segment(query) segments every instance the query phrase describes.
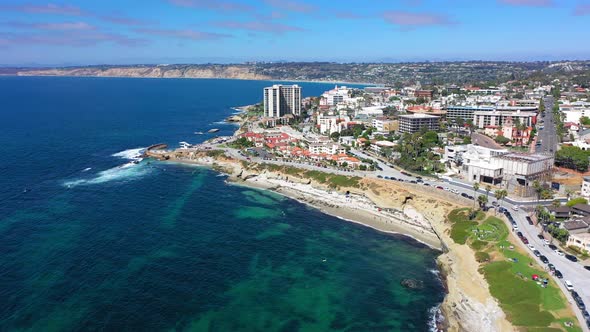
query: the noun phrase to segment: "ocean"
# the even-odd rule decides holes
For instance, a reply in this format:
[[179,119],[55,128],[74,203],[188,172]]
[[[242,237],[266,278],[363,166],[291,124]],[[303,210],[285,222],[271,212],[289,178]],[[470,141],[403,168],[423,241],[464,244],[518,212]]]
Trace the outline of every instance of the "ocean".
[[[181,141],[197,143],[211,136],[193,134],[219,127],[219,135],[230,135],[236,127],[219,121],[235,112],[232,107],[256,103],[262,98],[262,88],[272,82],[230,80],[0,77],[0,246],[0,331],[430,331],[433,311],[445,295],[436,268],[436,252],[406,237],[388,235],[332,217],[275,193],[227,184],[224,176],[206,168],[144,160],[137,164],[132,163],[141,149],[158,142],[176,146]],[[330,84],[301,83],[304,96],[315,96],[334,86]],[[399,282],[409,278],[423,281],[423,289],[405,289]]]

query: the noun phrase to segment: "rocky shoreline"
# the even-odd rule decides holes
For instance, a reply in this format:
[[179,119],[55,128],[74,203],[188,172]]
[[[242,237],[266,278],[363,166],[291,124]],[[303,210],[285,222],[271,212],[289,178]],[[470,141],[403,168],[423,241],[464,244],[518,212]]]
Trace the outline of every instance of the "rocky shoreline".
[[174,162],[194,164],[212,168],[229,176],[228,181],[234,184],[274,191],[347,221],[357,223],[383,232],[408,236],[431,247],[443,251],[437,261],[446,285],[447,294],[439,310],[442,316],[436,319],[439,329],[447,331],[515,331],[514,327],[509,323],[500,307],[490,293],[485,279],[478,271],[479,265],[475,259],[473,251],[468,247],[455,244],[450,237],[450,226],[446,217],[450,211],[462,205],[456,198],[437,191],[428,191],[418,186],[400,186],[390,181],[363,178],[363,188],[329,188],[311,179],[264,168],[264,165],[248,164],[227,157],[223,154],[217,155],[204,153],[190,156],[158,151],[150,151],[147,156]]

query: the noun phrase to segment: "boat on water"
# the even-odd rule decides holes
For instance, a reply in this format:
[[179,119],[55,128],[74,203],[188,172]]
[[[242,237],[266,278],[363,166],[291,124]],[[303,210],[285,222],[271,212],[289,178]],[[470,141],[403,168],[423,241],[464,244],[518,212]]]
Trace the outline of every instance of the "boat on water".
[[209,130],[208,129],[208,133],[214,133],[219,132],[220,129],[214,128]]
[[200,131],[198,132],[194,132],[194,134],[199,135],[203,135],[204,133]]

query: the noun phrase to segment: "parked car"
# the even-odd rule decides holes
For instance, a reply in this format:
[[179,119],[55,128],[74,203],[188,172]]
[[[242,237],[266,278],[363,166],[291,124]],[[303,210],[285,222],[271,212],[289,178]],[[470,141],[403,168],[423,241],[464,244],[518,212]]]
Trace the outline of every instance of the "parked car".
[[528,216],[526,216],[526,219],[529,224],[529,225],[533,225],[533,223],[532,219]]
[[518,211],[519,209],[519,207],[515,205],[514,207],[513,205],[513,210]]
[[549,240],[545,239],[543,239],[543,243],[546,245],[550,244]]
[[555,271],[555,266],[553,264],[549,263],[548,266],[549,270],[551,271]]
[[578,297],[573,299],[575,300],[575,301],[579,309],[583,311],[586,309],[585,304],[582,299],[583,298]]
[[523,236],[523,233],[519,231],[515,234],[520,238],[524,237]]
[[539,234],[537,235],[539,239],[544,240],[545,239],[543,235],[541,234]]
[[559,256],[564,256],[564,252],[560,250],[555,250],[556,254]]
[[565,286],[567,290],[571,292],[572,291],[574,290],[573,284],[569,280],[565,280],[564,283]]
[[555,251],[557,248],[555,245],[551,244],[547,246],[550,248],[550,249]]
[[522,238],[523,243],[528,245],[529,243],[528,239],[525,237]]
[[540,251],[536,250],[534,250],[533,253],[535,256],[540,257],[541,255]]
[[557,278],[562,279],[563,277],[562,273],[558,270],[556,270],[555,269],[554,274]]
[[590,266],[584,266],[584,270],[585,269],[589,271],[590,271]]
[[569,254],[565,254],[565,258],[566,258],[571,261],[573,262],[577,262],[578,260],[576,256]]
[[543,255],[539,256],[539,259],[545,264],[549,263],[549,261],[547,257]]
[[465,193],[461,193],[461,196],[467,198],[469,195]]
[[531,251],[535,251],[536,249],[532,244],[528,244],[527,246]]

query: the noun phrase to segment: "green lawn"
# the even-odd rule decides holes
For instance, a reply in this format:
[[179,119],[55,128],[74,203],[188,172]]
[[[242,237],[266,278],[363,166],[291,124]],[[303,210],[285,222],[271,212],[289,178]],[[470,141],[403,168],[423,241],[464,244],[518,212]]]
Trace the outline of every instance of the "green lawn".
[[[490,292],[499,302],[510,321],[516,326],[525,327],[529,331],[579,331],[579,327],[567,328],[562,324],[566,321],[578,321],[574,318],[557,318],[554,313],[567,307],[567,303],[560,290],[556,284],[542,268],[535,263],[531,256],[509,248],[515,245],[508,240],[509,230],[504,221],[495,217],[482,217],[478,214],[474,221],[468,220],[469,209],[459,209],[451,212],[448,217],[452,223],[451,236],[456,243],[469,245],[476,253],[476,258],[482,263],[481,272],[488,281]],[[544,288],[531,278],[533,274],[549,279],[548,287]],[[491,262],[485,262],[486,253],[493,257]],[[549,328],[553,324],[559,324],[560,328]]]

